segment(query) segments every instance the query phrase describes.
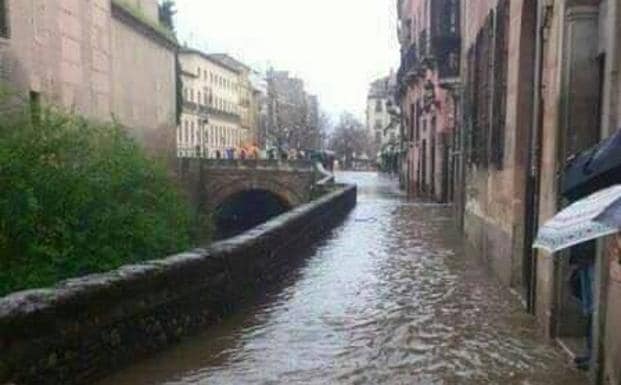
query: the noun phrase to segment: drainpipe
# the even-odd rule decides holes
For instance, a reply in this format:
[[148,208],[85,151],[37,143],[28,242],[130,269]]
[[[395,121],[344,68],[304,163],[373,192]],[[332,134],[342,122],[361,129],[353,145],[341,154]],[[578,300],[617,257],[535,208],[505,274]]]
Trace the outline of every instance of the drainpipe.
[[529,150],[527,156],[527,174],[525,216],[527,220],[525,231],[525,251],[530,261],[530,278],[527,302],[527,309],[529,313],[536,314],[537,263],[537,254],[531,247],[538,230],[540,182],[541,158],[541,145],[543,130],[542,86],[543,70],[543,48],[547,25],[546,24],[547,15],[552,6],[548,5],[548,0],[538,0],[536,7],[537,17],[535,46],[533,114],[531,128],[528,135]]

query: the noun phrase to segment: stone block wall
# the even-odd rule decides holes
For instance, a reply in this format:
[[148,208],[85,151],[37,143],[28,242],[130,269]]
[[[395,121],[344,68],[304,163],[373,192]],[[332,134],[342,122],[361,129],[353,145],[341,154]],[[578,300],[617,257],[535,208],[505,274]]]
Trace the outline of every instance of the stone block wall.
[[[6,0],[9,35],[0,39],[0,80],[27,102],[30,92],[42,102],[95,120],[119,122],[153,154],[174,157],[176,116],[175,87],[175,57],[176,43],[153,28],[158,21],[156,0],[95,0],[32,0]],[[144,20],[123,12],[117,3],[129,4],[144,12]]]
[[89,384],[114,370],[174,343],[184,336],[194,333],[226,316],[254,298],[263,288],[276,283],[293,267],[298,248],[307,246],[342,220],[356,204],[356,187],[345,186],[311,203],[299,207],[240,236],[217,243],[209,247],[134,266],[126,266],[114,271],[66,281],[53,288],[20,292],[0,299],[0,385],[10,381],[21,385],[72,384]]
[[[467,166],[465,178],[466,188],[465,217],[467,222],[479,222],[484,227],[480,230],[487,236],[479,236],[466,225],[464,230],[472,244],[490,264],[502,282],[522,293],[525,285],[523,274],[525,209],[528,142],[528,132],[531,126],[532,108],[532,79],[534,55],[534,37],[531,36],[535,22],[534,2],[522,0],[510,0],[509,5],[508,36],[507,47],[508,63],[506,85],[506,113],[504,119],[502,167],[475,165]],[[498,6],[498,0],[484,0],[473,2],[462,2],[462,22],[463,28],[462,57],[462,68],[468,68],[468,51],[475,46],[477,35],[483,28],[490,12],[495,12]]]

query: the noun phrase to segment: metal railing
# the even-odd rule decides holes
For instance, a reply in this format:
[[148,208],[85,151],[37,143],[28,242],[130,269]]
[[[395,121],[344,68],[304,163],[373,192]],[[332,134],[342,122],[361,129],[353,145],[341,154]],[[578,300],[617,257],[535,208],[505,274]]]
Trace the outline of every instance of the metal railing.
[[268,169],[291,170],[299,170],[308,171],[313,169],[313,162],[309,160],[291,160],[269,159],[215,159],[207,158],[185,157],[181,157],[182,160],[191,161],[200,161],[206,168],[231,169]]

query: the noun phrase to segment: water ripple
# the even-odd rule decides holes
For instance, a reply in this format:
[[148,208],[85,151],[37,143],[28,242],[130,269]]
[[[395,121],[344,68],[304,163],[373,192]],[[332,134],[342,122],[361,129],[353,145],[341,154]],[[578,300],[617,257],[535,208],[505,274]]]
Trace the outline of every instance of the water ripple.
[[450,209],[441,205],[406,202],[394,183],[372,174],[343,174],[341,179],[358,182],[359,188],[359,204],[344,225],[323,242],[292,282],[269,300],[172,350],[131,368],[103,383],[119,385],[163,384],[170,385],[212,384],[380,384],[461,385],[465,384],[540,385],[582,385],[585,379],[567,366],[563,356],[540,340],[534,332],[534,321],[519,308],[519,304],[487,274],[480,262],[464,253],[460,236],[453,230]]

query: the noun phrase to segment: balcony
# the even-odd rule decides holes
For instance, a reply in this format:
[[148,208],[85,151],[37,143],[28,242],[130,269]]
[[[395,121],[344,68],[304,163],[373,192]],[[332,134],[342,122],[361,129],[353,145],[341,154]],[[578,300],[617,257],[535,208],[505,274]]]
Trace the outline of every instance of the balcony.
[[416,44],[411,44],[407,50],[402,56],[401,65],[398,72],[398,81],[400,84],[409,82],[413,77],[420,75],[421,68]]
[[461,40],[459,36],[438,36],[433,39],[434,54],[440,79],[451,78],[455,78],[459,76],[460,68],[460,50]]
[[241,119],[239,115],[239,114],[220,110],[207,106],[201,106],[201,107],[205,113],[212,117],[218,117],[231,122],[236,123],[240,123]]
[[459,77],[461,40],[460,31],[460,0],[433,0],[431,10],[431,28],[429,38],[429,56],[436,64],[441,79],[452,78]]
[[241,119],[239,115],[240,114],[219,110],[206,105],[200,105],[194,102],[188,101],[187,100],[183,102],[183,108],[185,112],[189,112],[194,113],[207,118],[212,117],[216,117],[235,123],[240,123]]

